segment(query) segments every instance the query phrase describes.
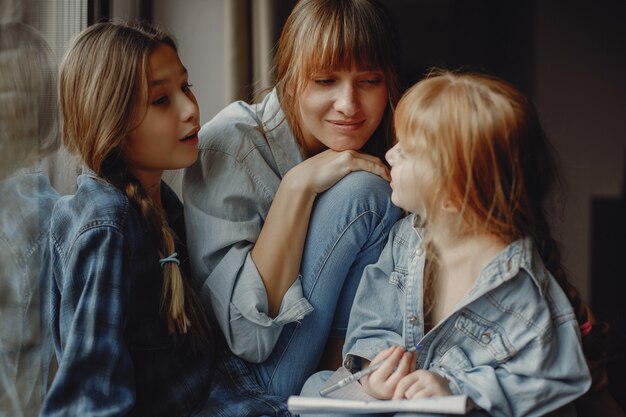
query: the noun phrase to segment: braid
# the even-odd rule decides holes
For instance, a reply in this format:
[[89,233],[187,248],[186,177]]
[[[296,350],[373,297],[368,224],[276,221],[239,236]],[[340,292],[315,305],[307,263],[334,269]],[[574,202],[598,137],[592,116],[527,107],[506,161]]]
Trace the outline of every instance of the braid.
[[[150,230],[156,239],[160,257],[164,258],[175,252],[174,240],[168,225],[161,211],[156,209],[151,199],[140,184],[129,176],[128,180],[125,185],[124,192],[133,203],[138,207]],[[171,334],[175,332],[182,334],[187,333],[190,323],[184,309],[185,297],[183,278],[178,264],[171,262],[163,263],[164,279],[162,298],[162,308],[166,310],[166,314],[168,330]]]
[[[174,262],[165,262],[163,266],[163,274],[164,280],[161,301],[161,309],[166,312],[167,327],[170,334],[185,335],[191,327],[192,344],[197,347],[210,345],[211,328],[198,297],[183,276],[179,265]],[[125,169],[121,158],[112,155],[105,162],[102,167],[103,174],[111,183],[124,192],[134,206],[138,209],[150,232],[156,240],[159,256],[163,258],[168,256],[175,252],[175,245],[173,236],[163,212],[156,208],[152,199],[138,180]]]

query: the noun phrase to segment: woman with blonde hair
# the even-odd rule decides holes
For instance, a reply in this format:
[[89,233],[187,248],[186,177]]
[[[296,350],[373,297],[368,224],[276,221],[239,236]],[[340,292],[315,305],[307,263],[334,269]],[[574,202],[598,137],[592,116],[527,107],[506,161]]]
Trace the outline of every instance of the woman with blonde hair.
[[232,352],[249,362],[259,382],[269,392],[285,396],[299,392],[305,379],[316,370],[322,357],[338,362],[352,300],[364,266],[376,260],[390,228],[401,212],[391,203],[388,168],[381,159],[393,140],[391,117],[399,93],[396,69],[398,54],[394,30],[389,14],[377,0],[300,0],[290,14],[280,37],[275,57],[277,81],[274,89],[258,104],[232,103],[201,129],[198,161],[186,170],[183,187],[193,277],[206,304],[212,304],[217,321]]
[[196,161],[200,111],[172,38],[151,25],[108,22],[91,25],[76,37],[61,63],[59,85],[64,145],[79,156],[85,168],[75,195],[62,197],[53,208],[50,230],[51,281],[49,299],[54,345],[59,366],[41,412],[43,416],[129,415],[158,416],[220,415],[229,416],[284,415],[284,405],[276,398],[262,396],[239,359],[221,355],[221,338],[213,330],[190,285],[182,203],[161,178],[164,170],[187,167]]

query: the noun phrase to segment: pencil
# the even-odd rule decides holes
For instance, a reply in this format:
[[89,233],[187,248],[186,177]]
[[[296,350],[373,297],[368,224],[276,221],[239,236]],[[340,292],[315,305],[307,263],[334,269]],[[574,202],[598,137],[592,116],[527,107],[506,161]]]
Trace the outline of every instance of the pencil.
[[[378,369],[387,359],[381,361],[374,364],[351,375],[324,389],[320,390],[319,394],[323,397],[329,394],[368,375],[369,375]],[[419,344],[413,348],[406,351],[415,351],[420,349]]]

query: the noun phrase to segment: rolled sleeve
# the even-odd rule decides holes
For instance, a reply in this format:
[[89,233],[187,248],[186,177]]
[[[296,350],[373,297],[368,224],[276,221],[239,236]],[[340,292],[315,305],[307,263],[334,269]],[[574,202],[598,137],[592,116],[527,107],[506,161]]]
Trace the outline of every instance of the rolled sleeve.
[[238,282],[232,293],[232,300],[229,307],[230,331],[229,345],[233,353],[251,362],[261,362],[267,358],[273,349],[284,325],[288,323],[300,320],[314,309],[303,295],[301,282],[298,276],[283,298],[278,315],[272,319],[268,314],[268,309],[266,292],[253,260],[248,252]]

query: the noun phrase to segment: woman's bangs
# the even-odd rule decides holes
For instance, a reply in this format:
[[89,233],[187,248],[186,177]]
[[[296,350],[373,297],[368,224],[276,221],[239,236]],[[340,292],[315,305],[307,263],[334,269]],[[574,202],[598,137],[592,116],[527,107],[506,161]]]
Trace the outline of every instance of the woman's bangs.
[[362,70],[381,70],[381,59],[377,50],[377,45],[370,45],[370,39],[363,39],[352,35],[348,29],[335,27],[331,30],[322,31],[323,24],[313,33],[309,33],[307,42],[302,44],[311,46],[302,52],[299,61],[303,63],[302,74],[309,77],[319,72],[357,69]]

